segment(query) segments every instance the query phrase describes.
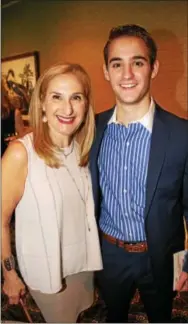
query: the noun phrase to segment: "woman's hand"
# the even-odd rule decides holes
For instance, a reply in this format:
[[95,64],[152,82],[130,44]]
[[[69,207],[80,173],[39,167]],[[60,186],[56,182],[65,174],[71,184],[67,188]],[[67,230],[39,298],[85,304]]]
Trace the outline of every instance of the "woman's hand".
[[188,273],[183,271],[182,271],[178,280],[176,283],[176,288],[174,289],[180,292],[181,291],[188,291]]
[[10,272],[5,275],[4,280],[3,289],[4,293],[8,296],[9,300],[9,304],[18,304],[19,302],[20,297],[22,297],[25,293],[25,286],[21,279],[18,277],[17,273],[13,270],[10,271]]

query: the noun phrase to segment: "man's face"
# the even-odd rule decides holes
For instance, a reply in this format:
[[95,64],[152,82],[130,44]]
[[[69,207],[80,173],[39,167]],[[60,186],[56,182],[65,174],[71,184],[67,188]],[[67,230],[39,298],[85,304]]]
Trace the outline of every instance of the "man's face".
[[109,47],[108,65],[107,69],[104,65],[104,70],[105,78],[110,81],[111,85],[116,97],[117,104],[125,106],[137,107],[141,104],[147,103],[150,96],[150,84],[151,80],[155,77],[158,71],[158,62],[157,60],[151,68],[148,50],[143,40],[139,38],[130,36],[123,36],[114,40],[113,40]]

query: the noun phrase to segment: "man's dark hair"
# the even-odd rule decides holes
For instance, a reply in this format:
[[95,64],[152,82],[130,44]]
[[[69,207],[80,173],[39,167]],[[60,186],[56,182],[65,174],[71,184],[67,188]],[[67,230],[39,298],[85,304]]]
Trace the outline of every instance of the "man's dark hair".
[[108,64],[108,58],[109,46],[113,40],[124,36],[128,37],[130,36],[139,38],[143,40],[148,49],[149,53],[149,57],[151,66],[153,66],[157,56],[157,47],[155,42],[151,36],[147,31],[147,30],[140,26],[133,24],[127,24],[129,25],[124,25],[116,27],[111,29],[108,40],[105,46],[103,51],[105,64],[107,68]]

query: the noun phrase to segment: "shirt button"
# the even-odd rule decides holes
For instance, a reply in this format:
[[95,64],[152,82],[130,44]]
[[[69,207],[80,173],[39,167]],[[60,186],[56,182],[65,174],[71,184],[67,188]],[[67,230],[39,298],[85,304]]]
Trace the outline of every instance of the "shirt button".
[[125,166],[124,169],[127,170],[127,166]]
[[124,193],[127,193],[127,190],[125,188],[124,191],[123,189]]
[[128,146],[131,144],[128,142],[125,144]]

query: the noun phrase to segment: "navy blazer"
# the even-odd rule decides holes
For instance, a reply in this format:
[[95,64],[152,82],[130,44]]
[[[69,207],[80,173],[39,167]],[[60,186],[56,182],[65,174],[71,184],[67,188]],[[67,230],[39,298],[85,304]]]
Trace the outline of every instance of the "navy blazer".
[[[145,224],[145,228],[149,251],[154,272],[157,278],[164,283],[167,278],[172,279],[173,274],[172,269],[173,253],[184,249],[185,234],[184,229],[183,214],[188,224],[188,121],[180,118],[164,110],[156,104],[153,126],[147,178],[146,191]],[[97,163],[98,155],[103,135],[108,122],[114,112],[114,108],[96,115],[96,137],[90,155],[90,167],[95,205],[95,212],[98,220],[100,211],[100,198],[99,177]]]
[[187,271],[188,273],[188,251],[187,249],[184,256],[183,269],[186,273]]

